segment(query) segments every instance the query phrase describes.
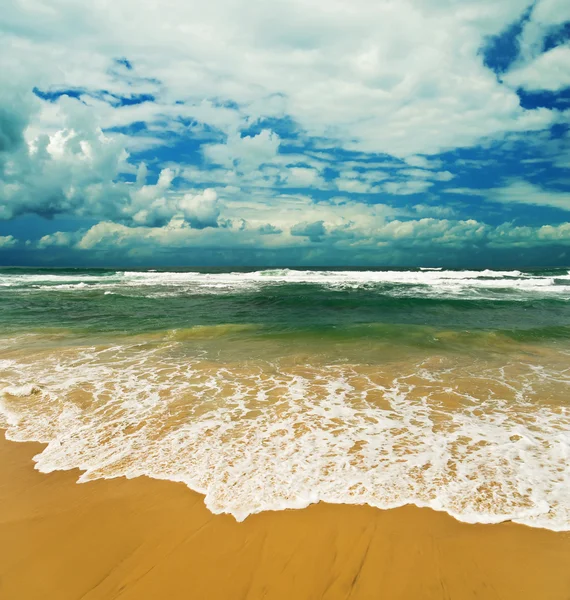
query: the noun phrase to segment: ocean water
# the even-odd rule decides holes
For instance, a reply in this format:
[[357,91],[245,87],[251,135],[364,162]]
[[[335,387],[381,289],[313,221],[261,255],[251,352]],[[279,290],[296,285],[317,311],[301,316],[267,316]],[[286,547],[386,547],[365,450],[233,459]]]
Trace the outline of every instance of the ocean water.
[[211,512],[233,514],[239,521],[259,511],[298,508],[320,501],[391,508],[410,503],[444,511],[465,522],[493,523],[507,520],[561,531],[570,529],[570,274],[567,269],[454,271],[431,269],[385,270],[196,270],[158,271],[0,269],[0,426],[13,441],[39,441],[48,445],[34,460],[40,472],[81,468],[80,482],[101,478],[147,476],[181,482],[202,493]]

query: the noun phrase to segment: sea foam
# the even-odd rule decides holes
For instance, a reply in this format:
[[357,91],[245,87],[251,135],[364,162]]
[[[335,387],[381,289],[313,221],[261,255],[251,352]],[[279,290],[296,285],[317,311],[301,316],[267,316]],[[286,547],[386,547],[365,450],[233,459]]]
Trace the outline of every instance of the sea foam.
[[570,373],[530,362],[513,365],[484,361],[472,365],[450,358],[434,357],[420,364],[406,363],[386,366],[243,363],[220,363],[196,359],[181,360],[178,341],[153,347],[147,344],[61,350],[6,362],[0,374],[0,419],[11,441],[44,441],[48,446],[34,459],[40,472],[78,468],[83,471],[80,482],[101,478],[147,476],[181,482],[204,495],[208,508],[215,513],[230,513],[239,521],[258,511],[300,508],[315,502],[362,504],[383,508],[414,504],[444,511],[465,522],[493,523],[508,520],[554,530],[570,530],[570,415],[561,395],[568,391]]
[[211,294],[238,293],[279,285],[292,284],[310,284],[332,289],[368,288],[377,289],[379,293],[395,296],[422,296],[442,298],[509,299],[523,299],[542,295],[570,298],[570,278],[567,274],[545,275],[518,271],[478,270],[453,271],[433,268],[417,270],[351,271],[276,269],[246,272],[209,273],[193,272],[127,271],[96,274],[0,274],[0,285],[5,289],[36,291],[82,291],[88,289],[121,294],[158,296],[162,295]]

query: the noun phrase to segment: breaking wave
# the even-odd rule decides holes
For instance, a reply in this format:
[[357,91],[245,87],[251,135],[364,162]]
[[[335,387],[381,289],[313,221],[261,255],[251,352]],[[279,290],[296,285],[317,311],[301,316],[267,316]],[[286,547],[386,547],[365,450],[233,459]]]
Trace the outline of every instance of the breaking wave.
[[274,269],[258,271],[230,272],[144,271],[122,271],[97,273],[66,273],[0,274],[0,288],[17,290],[44,291],[102,290],[109,294],[125,293],[132,294],[214,294],[233,293],[278,285],[297,284],[310,284],[331,289],[354,289],[358,288],[377,289],[380,293],[395,296],[418,295],[446,298],[523,298],[535,295],[556,296],[570,299],[570,276],[567,270],[545,274],[515,270],[506,271],[494,270],[469,270],[457,271],[434,268],[424,268],[415,270],[376,270],[362,271]]

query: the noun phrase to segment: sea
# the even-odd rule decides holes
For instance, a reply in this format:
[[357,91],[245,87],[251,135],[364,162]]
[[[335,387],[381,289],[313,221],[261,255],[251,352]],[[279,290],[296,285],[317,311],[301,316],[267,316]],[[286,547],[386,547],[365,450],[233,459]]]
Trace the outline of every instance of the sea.
[[261,511],[303,508],[317,502],[361,504],[387,509],[409,504],[436,509],[468,523],[514,522],[557,531],[570,531],[570,271],[566,268],[519,270],[369,269],[185,269],[153,270],[0,268],[0,426],[9,440],[42,442],[46,447],[33,459],[39,472],[80,469],[79,483],[108,478],[145,476],[182,483],[205,496],[206,506],[214,513],[229,513],[239,521]]

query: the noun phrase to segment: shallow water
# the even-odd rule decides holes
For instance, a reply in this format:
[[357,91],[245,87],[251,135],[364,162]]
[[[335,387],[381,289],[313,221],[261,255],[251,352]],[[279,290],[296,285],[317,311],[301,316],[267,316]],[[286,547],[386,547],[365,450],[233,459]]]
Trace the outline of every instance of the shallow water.
[[49,445],[36,459],[40,471],[82,468],[81,481],[105,477],[146,475],[183,482],[204,494],[212,512],[228,512],[241,519],[254,512],[303,507],[312,502],[363,503],[385,508],[411,503],[446,511],[461,520],[475,522],[513,521],[556,530],[570,530],[570,415],[568,397],[570,378],[570,277],[567,270],[517,271],[306,271],[198,272],[38,271],[17,269],[0,271],[0,421],[10,439],[43,441]]

